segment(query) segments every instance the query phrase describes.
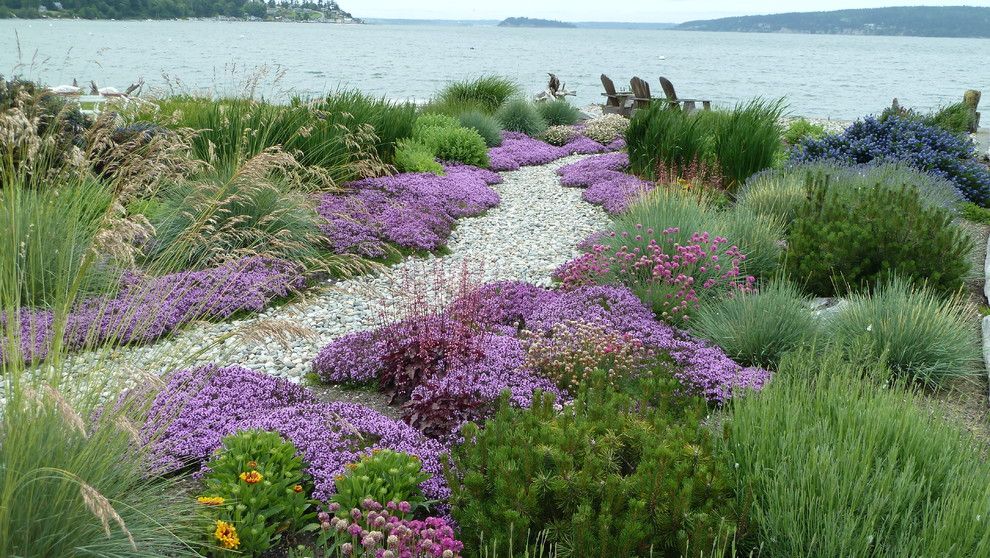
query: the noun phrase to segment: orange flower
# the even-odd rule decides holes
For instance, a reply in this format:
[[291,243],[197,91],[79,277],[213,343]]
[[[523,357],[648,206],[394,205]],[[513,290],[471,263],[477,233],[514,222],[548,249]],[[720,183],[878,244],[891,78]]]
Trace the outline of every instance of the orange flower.
[[296,493],[300,493],[303,491],[303,487],[300,485],[298,484],[293,487],[293,491]]
[[254,470],[246,472],[242,472],[239,476],[240,479],[249,484],[255,484],[259,482],[264,478],[262,474],[257,471]]
[[215,496],[202,496],[197,498],[197,501],[201,504],[209,506],[217,506],[225,504],[225,500],[223,497]]
[[214,535],[217,540],[221,543],[224,548],[229,549],[236,549],[240,543],[236,528],[231,524],[218,519],[216,522],[216,529]]

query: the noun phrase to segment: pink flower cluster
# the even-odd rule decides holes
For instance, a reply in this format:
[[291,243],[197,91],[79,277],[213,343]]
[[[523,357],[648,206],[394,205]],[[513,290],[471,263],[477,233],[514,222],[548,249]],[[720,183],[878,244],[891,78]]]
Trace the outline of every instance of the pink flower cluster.
[[670,238],[680,232],[678,228],[671,228],[661,231],[658,238],[653,228],[648,228],[641,234],[633,235],[623,231],[614,242],[594,245],[591,251],[564,265],[555,272],[555,277],[563,283],[564,288],[576,288],[584,285],[613,282],[627,285],[651,303],[656,314],[666,321],[679,324],[689,320],[691,311],[697,307],[702,298],[724,294],[728,296],[752,290],[755,282],[755,277],[741,277],[740,263],[746,258],[736,246],[728,244],[727,239],[704,232],[693,233],[685,246]]
[[320,543],[329,549],[338,549],[343,556],[370,558],[459,558],[464,544],[456,539],[452,526],[443,518],[431,517],[421,520],[405,518],[411,509],[409,502],[389,502],[386,506],[367,497],[360,507],[342,511],[336,504],[330,504],[328,512],[318,513],[321,528]]
[[624,153],[613,153],[589,158],[558,168],[562,186],[586,188],[581,197],[589,203],[602,206],[610,215],[622,213],[645,193],[653,189],[655,185],[625,172],[629,165],[628,155]]
[[606,146],[584,136],[579,135],[562,146],[555,146],[528,136],[519,132],[503,132],[503,142],[501,146],[490,149],[489,154],[492,169],[496,171],[514,171],[524,166],[541,165],[572,155],[603,153],[620,149],[623,144],[618,140]]

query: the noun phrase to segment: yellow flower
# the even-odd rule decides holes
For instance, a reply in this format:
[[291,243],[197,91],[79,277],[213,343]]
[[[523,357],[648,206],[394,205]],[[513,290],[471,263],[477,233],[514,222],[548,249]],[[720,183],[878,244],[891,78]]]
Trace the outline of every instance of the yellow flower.
[[215,537],[222,545],[225,549],[237,549],[240,543],[236,528],[231,524],[217,519],[216,524]]
[[298,484],[293,487],[294,492],[299,493],[300,493],[303,491],[303,487],[300,485]]
[[217,506],[225,504],[225,500],[223,497],[215,496],[202,496],[197,498],[197,501],[201,504],[209,506]]
[[242,472],[239,477],[240,479],[249,484],[255,484],[259,482],[264,478],[262,474],[257,471],[252,470],[247,472]]

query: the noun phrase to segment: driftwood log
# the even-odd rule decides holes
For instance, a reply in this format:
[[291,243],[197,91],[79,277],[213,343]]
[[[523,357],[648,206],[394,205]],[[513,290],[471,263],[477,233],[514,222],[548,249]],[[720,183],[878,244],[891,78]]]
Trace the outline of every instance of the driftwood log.
[[551,101],[564,98],[568,96],[573,96],[577,94],[572,91],[568,91],[565,84],[563,84],[555,74],[549,73],[549,80],[546,89],[535,96],[535,100],[540,101]]
[[964,93],[963,100],[963,104],[970,110],[972,117],[970,121],[971,123],[970,133],[974,133],[978,131],[980,118],[980,114],[978,111],[978,107],[981,97],[981,92],[977,90],[968,90]]

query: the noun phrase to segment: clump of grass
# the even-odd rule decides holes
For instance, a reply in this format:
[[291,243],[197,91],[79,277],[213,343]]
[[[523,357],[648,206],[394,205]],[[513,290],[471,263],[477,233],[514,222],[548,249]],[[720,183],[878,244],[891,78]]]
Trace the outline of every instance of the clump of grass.
[[492,116],[482,112],[473,110],[474,111],[463,112],[458,116],[461,126],[472,129],[479,133],[483,138],[488,147],[495,147],[502,144],[501,127],[498,121]]
[[818,331],[818,321],[811,312],[808,299],[792,284],[784,280],[775,280],[761,287],[759,291],[722,299],[703,306],[691,324],[691,329],[699,336],[710,340],[724,350],[734,360],[748,366],[775,367],[783,355],[815,339]]
[[510,98],[520,93],[520,89],[517,83],[505,77],[490,75],[492,76],[483,76],[473,80],[468,80],[451,83],[441,90],[436,100],[439,105],[473,103],[487,114],[493,114]]
[[990,499],[990,465],[980,456],[974,440],[962,430],[923,406],[918,394],[899,383],[887,385],[888,371],[874,359],[832,351],[819,356],[808,350],[785,356],[773,381],[763,391],[737,400],[726,424],[726,455],[736,474],[738,504],[751,512],[752,524],[759,530],[757,543],[765,556],[978,556],[990,553],[990,531],[986,527],[987,503]]
[[437,158],[444,161],[458,162],[479,167],[489,167],[489,160],[486,145],[484,139],[475,130],[458,126],[450,128],[438,127],[425,128],[415,136],[416,140],[421,142],[434,153]]
[[147,254],[148,261],[158,266],[169,265],[173,271],[221,264],[232,259],[255,255],[260,255],[302,263],[308,269],[322,269],[327,255],[325,238],[319,230],[320,219],[309,196],[294,187],[291,172],[294,163],[288,153],[266,152],[251,159],[229,174],[217,173],[178,183],[164,190],[152,219],[157,234]]
[[503,105],[497,112],[496,117],[504,130],[524,133],[529,136],[536,137],[547,128],[547,124],[533,103],[524,99],[512,99]]
[[564,99],[558,99],[535,104],[540,114],[549,126],[555,126],[574,125],[581,119],[581,111],[572,105]]
[[865,346],[872,357],[882,362],[896,375],[929,384],[939,385],[952,378],[974,374],[980,361],[979,335],[975,327],[978,323],[976,310],[958,294],[947,298],[936,294],[928,287],[913,287],[904,280],[894,279],[887,283],[877,287],[872,294],[856,294],[851,296],[846,306],[832,317],[828,325],[828,333],[833,343],[844,348]]
[[699,111],[690,113],[670,110],[662,103],[655,103],[648,108],[638,111],[632,120],[626,133],[631,170],[635,173],[654,180],[693,179],[699,177],[731,193],[753,174],[774,164],[781,150],[781,130],[778,121],[783,110],[783,103],[756,100],[728,111]]

